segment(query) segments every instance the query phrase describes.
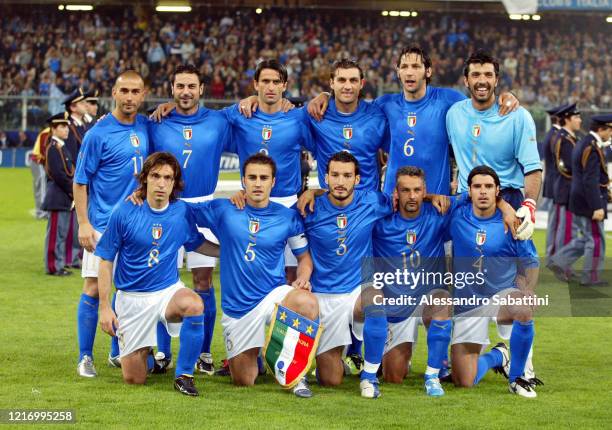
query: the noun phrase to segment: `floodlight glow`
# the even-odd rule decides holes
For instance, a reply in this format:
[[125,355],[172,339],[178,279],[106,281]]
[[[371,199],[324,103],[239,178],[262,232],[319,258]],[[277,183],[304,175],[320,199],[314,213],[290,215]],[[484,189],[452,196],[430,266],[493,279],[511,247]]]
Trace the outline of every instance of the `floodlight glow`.
[[541,20],[541,16],[539,15],[532,15],[531,19],[535,21],[537,21]]
[[93,10],[93,6],[91,5],[66,5],[65,8],[70,11],[89,11]]
[[400,12],[398,11],[390,11],[389,14],[391,16],[396,17],[400,15]]
[[414,11],[411,13],[412,17],[416,17],[418,16],[418,12]]
[[509,17],[511,20],[520,20],[522,19],[522,15],[518,14],[510,14]]
[[192,9],[191,6],[185,5],[181,6],[171,5],[159,5],[155,8],[157,12],[191,12]]
[[62,4],[58,5],[58,9],[60,10],[64,10],[64,5],[60,5]]
[[255,11],[256,14],[261,14],[263,12],[262,8],[256,8]]
[[608,23],[612,23],[612,16],[610,16],[606,18],[606,22]]
[[389,14],[389,12],[385,10],[386,11],[382,11],[381,14],[383,16],[388,16]]

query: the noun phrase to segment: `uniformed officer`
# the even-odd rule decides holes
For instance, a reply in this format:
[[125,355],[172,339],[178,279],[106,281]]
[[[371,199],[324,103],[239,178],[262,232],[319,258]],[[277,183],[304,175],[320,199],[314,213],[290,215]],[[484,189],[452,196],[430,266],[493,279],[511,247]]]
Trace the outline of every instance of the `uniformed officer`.
[[[559,249],[570,242],[576,235],[576,231],[573,227],[572,221],[573,215],[568,209],[572,172],[571,168],[572,152],[577,141],[576,132],[580,130],[582,120],[580,113],[577,109],[575,104],[569,104],[557,113],[561,127],[552,143],[552,147],[555,165],[555,174],[553,192],[553,201],[555,205],[555,209],[558,219],[554,242],[552,250],[552,255]],[[566,275],[571,276],[569,272]]]
[[[72,160],[76,160],[85,134],[90,126],[85,123],[85,119],[88,104],[86,100],[88,94],[85,93],[82,88],[78,88],[64,100],[66,111],[69,115],[69,134],[66,140],[66,148],[70,152]],[[80,268],[82,256],[82,249],[79,244],[78,239],[78,221],[76,215],[73,210],[71,217],[70,227],[66,241],[66,265],[75,268]]]
[[608,285],[608,281],[601,277],[604,264],[605,252],[605,237],[603,222],[607,215],[607,206],[609,199],[609,179],[607,171],[606,159],[604,151],[609,146],[612,135],[612,114],[592,116],[589,134],[579,141],[572,153],[572,176],[569,203],[569,209],[574,215],[573,222],[576,229],[582,234],[573,238],[571,242],[558,250],[551,260],[551,269],[559,277],[563,278],[564,268],[568,268],[584,254],[584,261],[583,270],[580,276],[580,285],[597,286]]
[[95,123],[97,119],[98,109],[98,105],[99,97],[98,90],[92,89],[85,93],[86,112],[83,118],[86,125],[88,129],[92,127]]
[[548,219],[546,243],[546,254],[549,258],[554,252],[554,238],[558,221],[557,215],[557,211],[553,202],[553,198],[554,180],[556,176],[553,176],[556,170],[554,155],[552,151],[552,144],[556,139],[558,132],[561,128],[557,113],[567,106],[561,105],[545,111],[549,114],[552,124],[540,146],[540,158],[544,160],[544,180],[543,189],[544,207],[548,207]]
[[45,245],[45,253],[44,257],[46,271],[48,275],[66,276],[72,273],[66,269],[65,250],[66,240],[70,227],[73,197],[72,186],[75,164],[71,154],[67,149],[65,142],[69,134],[69,122],[68,113],[63,112],[48,119],[51,134],[47,145],[45,169],[47,176],[47,189],[43,204],[43,208],[49,213]]

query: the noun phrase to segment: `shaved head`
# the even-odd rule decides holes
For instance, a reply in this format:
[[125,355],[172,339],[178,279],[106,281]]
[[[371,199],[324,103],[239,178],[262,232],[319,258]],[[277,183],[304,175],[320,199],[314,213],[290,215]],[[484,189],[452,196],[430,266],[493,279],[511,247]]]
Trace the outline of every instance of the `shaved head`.
[[115,87],[119,86],[122,83],[126,81],[130,81],[139,80],[142,84],[143,89],[144,87],[144,80],[141,75],[137,72],[133,70],[128,70],[123,72],[122,72],[117,78],[115,82]]
[[132,70],[128,70],[119,75],[112,90],[112,95],[116,105],[114,112],[115,116],[120,119],[128,122],[132,121],[144,100],[145,94],[144,81],[140,74]]

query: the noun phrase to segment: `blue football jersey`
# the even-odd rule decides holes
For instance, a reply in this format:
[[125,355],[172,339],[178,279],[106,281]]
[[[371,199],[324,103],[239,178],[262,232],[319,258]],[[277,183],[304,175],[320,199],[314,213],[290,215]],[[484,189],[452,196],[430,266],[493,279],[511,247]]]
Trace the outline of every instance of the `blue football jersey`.
[[334,99],[331,99],[323,120],[319,122],[307,115],[314,141],[314,150],[313,155],[317,161],[318,176],[321,189],[327,187],[324,181],[328,162],[332,155],[341,151],[347,151],[354,155],[359,163],[361,180],[356,188],[359,190],[378,191],[380,186],[378,159],[377,152],[389,139],[389,131],[385,115],[376,105],[361,100],[355,112],[348,114],[341,113],[337,109]]
[[337,294],[348,293],[361,285],[364,280],[368,280],[369,273],[362,273],[362,264],[367,265],[367,259],[372,257],[372,233],[376,221],[392,213],[393,207],[391,199],[382,193],[356,190],[352,202],[344,207],[338,207],[331,203],[327,193],[316,198],[314,213],[308,214],[304,221],[314,266],[311,282],[313,292]]
[[220,277],[222,293],[222,308],[224,313],[234,318],[240,318],[250,311],[273,289],[286,283],[285,273],[284,252],[287,242],[295,255],[300,255],[308,250],[308,243],[304,234],[304,228],[299,212],[273,202],[264,208],[255,208],[247,205],[244,210],[239,210],[226,199],[216,199],[211,201],[199,203],[190,203],[195,215],[198,226],[210,228],[220,242]]
[[[419,277],[402,278],[402,284],[385,284],[383,291],[385,297],[393,297],[410,296],[416,299],[413,305],[387,306],[387,314],[391,321],[395,318],[404,318],[410,316],[418,305],[421,296],[434,289],[442,288],[447,289],[441,276],[445,273],[445,253],[444,244],[447,239],[450,222],[452,215],[457,208],[466,203],[467,199],[466,195],[451,198],[451,208],[443,216],[428,202],[423,202],[419,215],[414,218],[404,218],[399,211],[378,221],[375,226],[373,233],[373,250],[375,271],[381,273],[395,273],[398,269],[402,272],[413,273]],[[439,277],[429,275],[439,273]]]
[[[479,218],[473,212],[473,205],[469,203],[456,210],[452,217],[449,230],[453,246],[453,269],[455,278],[454,291],[454,297],[461,298],[490,298],[498,292],[507,288],[516,287],[516,278],[518,267],[527,268],[538,267],[539,263],[536,250],[532,241],[520,241],[513,238],[511,232],[504,233],[504,225],[501,212],[497,209],[495,214],[487,218]],[[460,314],[477,306],[460,305],[455,307],[455,314]]]
[[271,197],[283,197],[295,195],[301,190],[301,148],[304,147],[312,151],[312,145],[310,133],[307,123],[304,119],[303,109],[294,109],[286,113],[280,112],[273,114],[267,114],[258,109],[249,120],[241,115],[236,105],[223,110],[232,125],[232,151],[238,154],[242,173],[244,163],[249,156],[259,152],[269,155],[275,162],[277,168],[275,185],[271,193]]
[[426,173],[426,186],[429,193],[448,195],[450,190],[450,166],[449,141],[446,129],[446,113],[455,102],[465,99],[464,95],[455,90],[450,89],[427,86],[425,97],[417,101],[407,101],[402,93],[385,95],[375,100],[375,104],[381,108],[387,117],[390,129],[390,145],[387,149],[389,155],[383,191],[391,195],[395,186],[395,176],[399,168],[405,166],[414,166],[422,168]]
[[171,202],[164,210],[153,210],[146,201],[140,207],[129,202],[121,202],[112,213],[108,225],[96,247],[95,254],[104,260],[113,261],[117,257],[114,273],[114,284],[117,289],[132,292],[150,292],[162,290],[178,282],[179,275],[176,263],[179,249],[184,246],[187,251],[195,251],[204,241],[204,236],[198,232],[193,215],[185,202],[181,201]]
[[150,122],[150,139],[153,152],[167,151],[173,154],[180,163],[184,185],[181,197],[186,198],[200,197],[213,194],[217,185],[221,156],[222,152],[229,150],[231,135],[230,124],[225,115],[221,112],[200,107],[194,115],[182,115],[174,111],[160,123]]
[[117,203],[121,202],[137,188],[137,177],[142,169],[143,164],[149,153],[149,144],[147,128],[148,119],[141,115],[137,115],[134,124],[124,124],[118,121],[112,114],[108,114],[94,125],[86,134],[79,152],[74,180],[77,184],[88,185],[88,216],[91,224],[98,232],[103,232],[113,209]]
[[503,116],[499,116],[499,107],[497,103],[485,111],[478,111],[473,106],[471,100],[465,100],[455,104],[448,112],[446,122],[448,133],[458,167],[459,175],[459,183],[458,192],[467,191],[467,179],[471,170],[478,165],[485,165],[494,169],[499,176],[502,188],[514,188],[519,189],[524,186],[524,174],[542,169],[537,146],[535,123],[527,110],[521,107],[516,111]]

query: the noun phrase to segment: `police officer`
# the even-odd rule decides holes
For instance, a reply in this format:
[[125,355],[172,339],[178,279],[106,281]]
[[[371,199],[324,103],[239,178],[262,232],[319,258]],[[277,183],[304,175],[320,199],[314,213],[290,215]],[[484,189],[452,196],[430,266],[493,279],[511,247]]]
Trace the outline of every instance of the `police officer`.
[[94,125],[97,120],[98,108],[98,103],[99,99],[98,94],[98,90],[92,89],[85,93],[85,100],[86,104],[85,106],[86,112],[83,118],[88,130]]
[[[72,160],[76,160],[85,134],[89,127],[85,122],[85,116],[87,113],[87,103],[86,99],[88,95],[84,92],[82,88],[78,88],[64,100],[64,104],[69,117],[69,134],[66,140],[66,148],[70,152]],[[78,241],[78,220],[73,210],[70,223],[71,227],[66,238],[66,265],[75,268],[81,268],[82,250]]]
[[45,169],[47,176],[47,189],[43,204],[43,208],[49,213],[45,245],[45,253],[44,257],[46,273],[50,275],[63,276],[72,275],[66,268],[65,252],[66,238],[70,229],[73,196],[72,191],[72,183],[75,167],[74,159],[66,146],[66,140],[69,134],[69,119],[66,111],[48,118],[51,134],[47,145],[45,161]]
[[573,221],[575,228],[581,233],[580,237],[576,236],[566,245],[557,251],[551,260],[551,270],[559,277],[563,278],[563,268],[569,267],[584,254],[584,261],[583,270],[580,277],[580,284],[590,286],[605,286],[609,283],[601,277],[604,264],[605,252],[605,235],[602,221],[606,218],[607,206],[609,199],[609,181],[604,150],[610,145],[610,139],[612,135],[612,114],[592,116],[589,134],[579,141],[572,153],[572,176],[569,203],[569,210],[574,214]]
[[554,159],[554,155],[552,151],[552,142],[556,141],[556,137],[561,127],[557,113],[567,106],[561,105],[545,111],[549,114],[552,124],[540,146],[540,158],[544,160],[544,173],[543,196],[545,200],[544,207],[548,206],[548,219],[546,243],[546,254],[548,258],[554,253],[554,238],[558,220],[557,215],[557,211],[553,202],[554,180],[556,176],[553,176],[556,170]]
[[[559,249],[570,242],[576,235],[576,231],[573,227],[572,220],[573,215],[568,209],[572,172],[572,153],[577,141],[576,132],[580,130],[581,124],[581,118],[580,113],[577,109],[575,104],[571,104],[560,110],[557,114],[561,128],[557,133],[552,143],[552,147],[555,167],[553,194],[553,200],[558,219],[552,253],[553,254]],[[571,276],[571,272],[566,275]]]

